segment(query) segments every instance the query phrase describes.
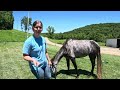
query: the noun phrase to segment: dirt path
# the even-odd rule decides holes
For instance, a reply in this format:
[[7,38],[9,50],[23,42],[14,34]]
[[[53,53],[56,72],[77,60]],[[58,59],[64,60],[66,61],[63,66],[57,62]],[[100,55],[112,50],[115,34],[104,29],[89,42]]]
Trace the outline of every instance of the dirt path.
[[[106,47],[101,47],[101,53],[106,54],[115,55],[120,56],[120,52],[119,48]],[[49,39],[45,37],[47,44],[54,45],[59,47],[63,46],[61,44],[57,44],[52,42],[48,40]]]
[[49,41],[47,37],[45,37],[47,44],[58,46],[59,47],[63,47],[61,46],[63,45],[54,43],[50,41]]
[[120,52],[119,48],[106,47],[101,47],[101,53],[106,54],[115,55],[120,56]]

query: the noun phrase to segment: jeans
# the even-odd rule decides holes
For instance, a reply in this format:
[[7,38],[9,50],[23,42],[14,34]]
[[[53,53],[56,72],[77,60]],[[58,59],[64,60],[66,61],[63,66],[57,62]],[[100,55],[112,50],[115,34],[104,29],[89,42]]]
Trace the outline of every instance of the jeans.
[[31,69],[32,73],[36,76],[37,79],[50,79],[51,77],[51,71],[49,66],[47,64],[47,66],[43,68],[40,67],[36,67],[36,71],[35,69]]

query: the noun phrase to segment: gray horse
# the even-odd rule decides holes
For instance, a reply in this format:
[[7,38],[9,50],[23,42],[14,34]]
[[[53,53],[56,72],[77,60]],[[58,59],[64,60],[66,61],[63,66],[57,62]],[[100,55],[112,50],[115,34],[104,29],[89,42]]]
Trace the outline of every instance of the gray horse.
[[52,59],[51,62],[52,60],[52,71],[55,76],[56,79],[57,67],[57,65],[63,56],[64,57],[65,57],[67,62],[68,72],[70,68],[69,69],[70,65],[70,60],[71,60],[75,69],[77,75],[76,78],[78,78],[79,74],[78,72],[76,63],[75,58],[85,57],[85,56],[89,55],[90,60],[92,65],[91,74],[92,76],[93,74],[93,73],[95,65],[95,60],[97,56],[97,78],[100,79],[102,78],[102,72],[101,68],[102,70],[101,65],[102,63],[101,58],[100,47],[97,42],[96,42],[92,40],[79,40],[69,39],[65,41],[63,45],[60,49]]

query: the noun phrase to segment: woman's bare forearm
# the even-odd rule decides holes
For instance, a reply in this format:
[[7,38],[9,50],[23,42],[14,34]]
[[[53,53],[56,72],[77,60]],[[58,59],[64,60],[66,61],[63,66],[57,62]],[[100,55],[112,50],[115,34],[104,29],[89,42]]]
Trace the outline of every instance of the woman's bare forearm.
[[27,61],[33,62],[34,59],[29,56],[24,56],[23,54],[23,59]]
[[47,60],[50,61],[50,58],[47,52],[46,54]]

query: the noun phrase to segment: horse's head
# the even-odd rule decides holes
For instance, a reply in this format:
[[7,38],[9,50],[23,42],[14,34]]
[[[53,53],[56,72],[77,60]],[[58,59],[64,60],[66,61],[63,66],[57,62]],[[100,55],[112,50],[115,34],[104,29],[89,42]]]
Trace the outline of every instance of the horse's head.
[[50,65],[52,75],[56,78],[57,68],[57,64],[53,64],[55,63],[53,61],[51,67]]
[[57,71],[57,65],[53,63],[52,62],[51,69],[51,70],[54,75]]

